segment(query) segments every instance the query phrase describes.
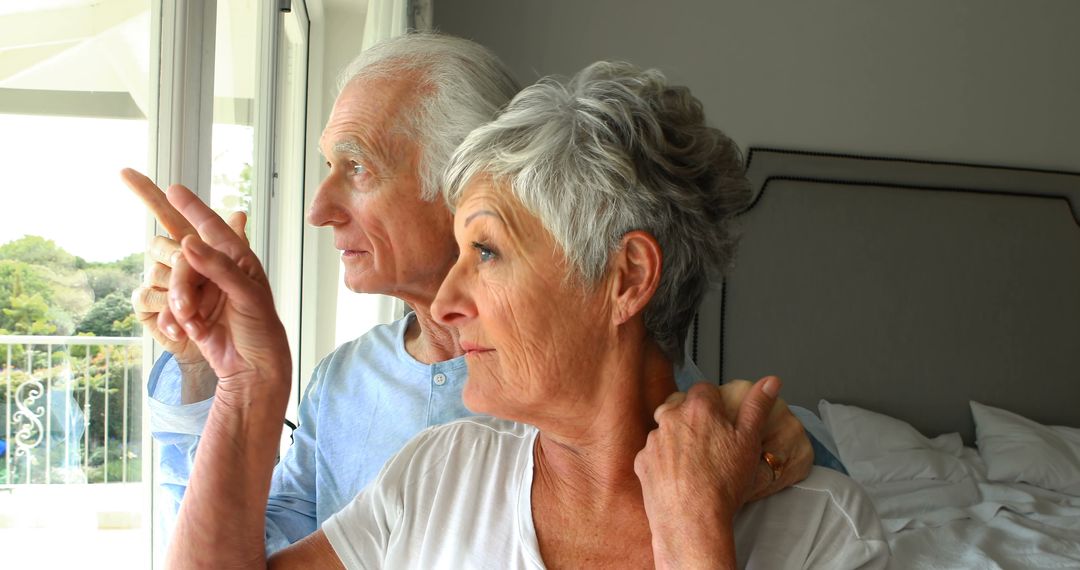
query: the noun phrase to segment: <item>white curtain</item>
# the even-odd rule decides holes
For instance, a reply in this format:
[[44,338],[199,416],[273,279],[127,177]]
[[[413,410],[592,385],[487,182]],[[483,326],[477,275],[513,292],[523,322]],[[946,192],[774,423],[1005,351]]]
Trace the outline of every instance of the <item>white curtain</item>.
[[[344,267],[339,267],[339,285],[335,334],[335,344],[339,345],[362,335],[374,326],[391,322],[404,314],[406,305],[400,300],[392,297],[377,295],[356,294],[343,285]],[[404,33],[409,29],[430,30],[432,17],[432,0],[369,0],[361,48],[366,49],[375,43]]]
[[402,34],[408,29],[409,0],[369,0],[367,6],[367,12],[362,42],[363,49],[366,49],[379,41]]
[[410,29],[423,30],[430,30],[433,16],[433,0],[369,0],[367,6],[367,12],[362,43],[364,50],[380,40],[396,36]]

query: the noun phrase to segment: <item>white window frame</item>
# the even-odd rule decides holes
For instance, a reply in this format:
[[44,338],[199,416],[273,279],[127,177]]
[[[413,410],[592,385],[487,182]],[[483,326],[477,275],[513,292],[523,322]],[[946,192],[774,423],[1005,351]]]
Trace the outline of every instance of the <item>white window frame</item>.
[[[310,52],[310,23],[305,3],[301,0],[279,0],[271,19],[263,22],[264,29],[271,29],[273,34],[261,34],[260,56],[269,59],[261,68],[273,70],[273,74],[260,84],[260,89],[270,94],[257,111],[257,128],[256,148],[267,168],[259,168],[259,174],[265,177],[267,190],[259,195],[269,200],[266,217],[268,230],[266,238],[267,252],[264,263],[275,295],[276,308],[288,333],[293,365],[291,391],[286,416],[295,425],[298,421],[298,406],[301,390],[302,320],[303,264],[301,260],[304,246],[305,224],[306,151],[308,147],[306,106],[300,111],[301,123],[296,130],[305,139],[285,141],[278,135],[286,130],[277,128],[291,115],[278,107],[288,100],[283,89],[299,87],[304,95],[301,99],[307,101],[307,77]],[[283,55],[288,40],[285,33],[286,18],[292,18],[300,35],[305,65],[297,85],[285,86],[285,66],[289,64]],[[290,186],[282,177],[282,167],[293,158],[300,169],[299,186]],[[288,438],[283,438],[282,454],[289,444]],[[299,143],[298,149],[290,146]],[[283,149],[282,144],[291,145]]]
[[208,203],[210,194],[210,160],[213,113],[213,79],[217,0],[170,0],[152,3],[152,21],[156,24],[152,30],[151,45],[158,45],[159,53],[151,70],[151,83],[156,86],[155,97],[151,97],[151,132],[155,142],[151,158],[153,177],[159,185],[177,183],[186,185]]
[[[211,132],[213,116],[213,79],[217,0],[158,0],[151,3],[151,45],[158,49],[157,57],[151,57],[150,83],[152,92],[149,115],[151,139],[149,164],[152,177],[160,187],[177,182],[193,189],[204,201],[209,202]],[[157,524],[163,518],[157,514],[158,508],[168,508],[157,504],[159,455],[156,444],[150,446],[149,461],[144,462],[144,480],[149,481],[151,561],[153,568],[163,568],[166,540]],[[148,372],[164,350],[147,335],[144,339],[143,370]],[[152,216],[148,226],[147,244],[154,235],[168,233]],[[144,403],[143,434],[150,434],[150,415]]]
[[[159,57],[150,75],[156,79],[157,90],[151,104],[151,132],[154,139],[150,161],[153,179],[161,186],[178,183],[190,187],[205,203],[210,201],[211,138],[213,119],[215,31],[217,0],[160,0],[152,4],[152,20],[157,23],[153,30],[151,44],[159,46]],[[299,260],[276,255],[283,248],[276,230],[280,224],[303,224],[303,209],[284,202],[291,199],[301,203],[303,198],[276,192],[275,183],[277,156],[275,126],[281,30],[281,12],[291,10],[301,21],[306,42],[308,37],[306,4],[301,0],[258,3],[256,93],[254,113],[255,140],[252,179],[252,225],[249,229],[250,245],[270,275],[278,265],[293,266],[298,273],[302,269]],[[298,313],[300,299],[278,299],[279,307]],[[298,316],[290,333],[299,338]],[[151,232],[166,233],[155,222]],[[296,239],[302,240],[302,232],[294,232]],[[150,357],[156,360],[160,351]]]
[[[160,187],[178,183],[190,188],[205,202],[210,204],[210,194],[217,0],[152,0],[151,5],[151,43],[158,51],[158,58],[151,58],[151,82],[150,129],[152,140],[149,160],[151,176]],[[272,276],[272,268],[290,265],[301,272],[301,260],[278,254],[284,249],[274,228],[282,224],[303,224],[303,188],[296,197],[274,191],[276,156],[274,126],[278,84],[278,51],[283,11],[291,9],[302,22],[307,51],[311,49],[306,6],[303,0],[264,2],[259,0],[256,39],[258,44],[254,117],[255,139],[252,178],[252,224],[249,228],[251,247]],[[276,297],[277,309],[296,316],[287,323],[295,363],[301,359],[299,289],[295,288],[295,298]],[[158,483],[154,473],[160,458],[152,445],[148,461],[144,463],[144,479],[150,482],[151,519],[157,521],[153,496]],[[161,568],[164,556],[159,530],[150,522],[152,567]],[[163,349],[150,338],[145,337],[143,370],[150,371]],[[295,418],[299,390],[298,373],[300,366],[295,366],[288,416]],[[147,226],[147,243],[156,234],[168,234],[152,217]],[[300,201],[299,218],[294,220],[297,209],[282,202],[291,199]],[[143,433],[150,433],[149,413],[143,413]],[[291,233],[302,240],[303,229]],[[276,289],[280,286],[271,278],[271,286]]]

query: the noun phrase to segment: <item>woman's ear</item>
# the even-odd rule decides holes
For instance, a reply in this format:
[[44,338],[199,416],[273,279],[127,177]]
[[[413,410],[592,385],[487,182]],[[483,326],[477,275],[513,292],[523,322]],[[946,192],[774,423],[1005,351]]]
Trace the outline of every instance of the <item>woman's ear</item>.
[[644,231],[637,230],[624,234],[612,265],[613,275],[611,295],[614,309],[613,316],[616,325],[621,325],[644,310],[654,294],[659,284],[662,266],[662,251],[658,242],[653,236]]

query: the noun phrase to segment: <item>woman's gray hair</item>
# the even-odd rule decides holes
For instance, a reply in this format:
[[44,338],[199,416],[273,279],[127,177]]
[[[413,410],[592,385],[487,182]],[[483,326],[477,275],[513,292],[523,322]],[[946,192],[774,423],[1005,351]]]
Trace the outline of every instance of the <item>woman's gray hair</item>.
[[749,203],[750,191],[741,155],[735,143],[719,130],[706,125],[702,105],[685,87],[669,85],[659,70],[642,71],[627,63],[595,62],[564,84],[548,78],[520,92],[496,120],[473,131],[458,148],[447,169],[446,199],[453,208],[468,182],[478,176],[489,176],[498,184],[508,184],[517,199],[547,227],[586,286],[596,283],[606,274],[610,257],[627,231],[644,230],[656,238],[664,254],[659,287],[643,313],[648,333],[675,363],[682,363],[682,345],[693,316],[711,280],[718,277],[733,259],[735,242],[730,218]]
[[399,126],[418,144],[420,153],[419,168],[422,199],[433,200],[439,196],[446,165],[457,146],[474,128],[491,120],[521,88],[498,57],[484,46],[466,39],[429,32],[412,32],[379,42],[360,53],[339,75],[337,88],[339,92],[353,80],[389,77],[416,71],[419,77],[417,109],[404,114],[408,119],[407,123]]

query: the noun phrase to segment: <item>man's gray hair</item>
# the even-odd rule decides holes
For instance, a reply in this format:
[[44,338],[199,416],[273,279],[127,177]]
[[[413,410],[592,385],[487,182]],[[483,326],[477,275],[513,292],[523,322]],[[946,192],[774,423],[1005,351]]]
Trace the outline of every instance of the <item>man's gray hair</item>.
[[682,345],[693,316],[711,280],[718,277],[733,259],[735,244],[730,218],[749,204],[750,192],[741,155],[733,141],[720,131],[706,125],[702,105],[685,87],[669,85],[659,70],[642,71],[627,63],[597,62],[577,74],[564,85],[548,78],[520,92],[496,120],[473,131],[458,148],[447,169],[446,198],[452,208],[460,198],[464,187],[476,176],[490,176],[496,184],[508,184],[515,196],[549,230],[587,287],[598,282],[607,273],[610,256],[628,231],[644,230],[656,238],[664,254],[659,287],[643,313],[648,333],[674,362],[682,363]]
[[456,147],[474,128],[491,120],[521,88],[498,57],[488,49],[471,40],[429,32],[413,32],[382,41],[361,52],[340,74],[337,87],[339,92],[353,80],[391,77],[410,72],[417,72],[418,78],[416,109],[406,111],[407,123],[399,126],[420,146],[419,171],[422,199],[433,200],[440,195],[445,167]]

